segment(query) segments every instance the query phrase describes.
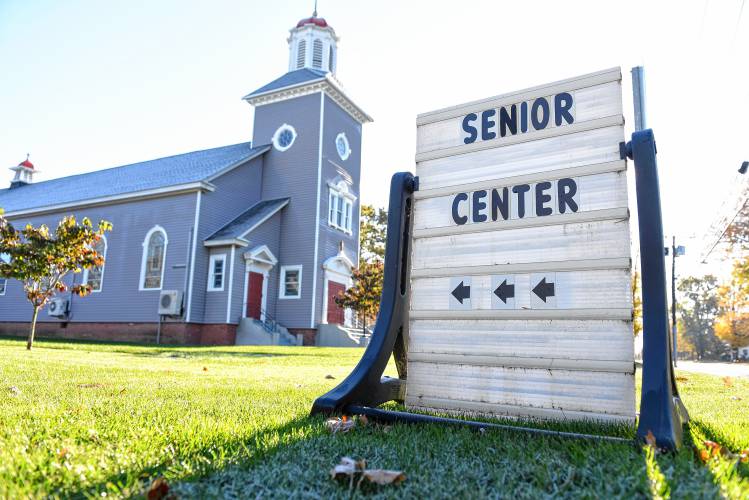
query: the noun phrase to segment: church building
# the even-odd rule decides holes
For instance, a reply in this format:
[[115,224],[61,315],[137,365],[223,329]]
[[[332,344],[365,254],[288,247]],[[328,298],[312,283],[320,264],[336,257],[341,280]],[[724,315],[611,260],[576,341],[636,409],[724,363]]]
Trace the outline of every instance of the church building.
[[[48,224],[52,230],[65,215],[110,221],[114,226],[96,249],[105,256],[105,265],[72,276],[72,281],[90,283],[94,292],[84,298],[61,293],[39,314],[38,336],[147,342],[191,344],[294,343],[312,345],[321,328],[351,323],[350,314],[335,304],[334,297],[351,284],[351,270],[358,265],[362,125],[372,120],[345,92],[336,78],[338,38],[333,28],[316,13],[289,30],[289,72],[243,97],[254,109],[254,123],[251,141],[41,182],[33,182],[38,169],[27,159],[12,169],[16,174],[9,188],[0,190],[0,205],[13,226]],[[26,335],[32,311],[19,281],[0,278],[0,334]]]

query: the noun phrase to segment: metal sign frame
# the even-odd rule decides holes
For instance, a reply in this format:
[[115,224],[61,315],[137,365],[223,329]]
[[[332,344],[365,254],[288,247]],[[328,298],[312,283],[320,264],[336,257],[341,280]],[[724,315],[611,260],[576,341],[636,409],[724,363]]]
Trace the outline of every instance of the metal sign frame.
[[[410,293],[410,244],[412,236],[414,192],[418,190],[418,178],[407,172],[394,174],[391,183],[384,279],[380,310],[370,343],[352,373],[336,387],[314,401],[311,414],[362,414],[381,420],[397,422],[431,422],[466,425],[483,428],[492,427],[569,437],[623,440],[619,438],[552,431],[383,410],[375,407],[387,401],[404,401],[407,378],[408,312]],[[650,129],[633,133],[631,142],[620,144],[621,158],[634,159],[635,168],[642,277],[643,329],[643,364],[641,401],[637,437],[642,441],[652,432],[658,447],[673,450],[680,448],[682,440],[682,425],[688,421],[688,414],[680,399],[673,369],[671,346],[669,340],[665,264],[663,257],[663,232],[654,134]],[[381,377],[392,353],[395,360],[399,378]]]

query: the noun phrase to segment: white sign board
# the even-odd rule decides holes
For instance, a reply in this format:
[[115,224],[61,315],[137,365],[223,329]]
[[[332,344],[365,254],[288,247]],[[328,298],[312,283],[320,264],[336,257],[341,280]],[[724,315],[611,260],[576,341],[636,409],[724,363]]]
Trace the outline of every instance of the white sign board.
[[620,159],[619,143],[624,141],[620,68],[423,114],[417,118],[416,172],[420,189],[415,193],[406,403],[409,408],[501,416],[635,421],[634,365],[629,218],[625,161]]

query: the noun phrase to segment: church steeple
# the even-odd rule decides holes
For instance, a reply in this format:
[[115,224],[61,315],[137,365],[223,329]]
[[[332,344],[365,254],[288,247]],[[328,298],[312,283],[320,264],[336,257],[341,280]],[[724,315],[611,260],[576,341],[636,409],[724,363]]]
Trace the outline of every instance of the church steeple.
[[335,74],[337,59],[337,43],[338,39],[332,27],[327,23],[325,19],[317,16],[316,4],[312,17],[301,19],[291,31],[288,39],[289,47],[289,71],[307,68],[329,72]]
[[10,170],[14,171],[15,175],[11,183],[10,187],[13,188],[19,187],[31,183],[33,179],[33,176],[37,171],[34,166],[29,160],[29,156],[27,153],[27,158],[16,166],[10,168]]

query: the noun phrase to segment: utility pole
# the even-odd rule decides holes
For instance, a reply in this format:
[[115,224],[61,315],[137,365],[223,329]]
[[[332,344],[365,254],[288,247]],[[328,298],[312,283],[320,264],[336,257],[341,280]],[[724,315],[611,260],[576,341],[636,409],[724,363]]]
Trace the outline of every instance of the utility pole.
[[[676,310],[677,306],[676,295],[676,257],[685,255],[685,246],[676,246],[675,236],[672,236],[672,243],[670,251],[672,258],[672,281],[671,286],[672,290],[671,321],[671,329],[673,349],[673,363],[675,367],[677,364],[678,351],[677,348],[677,329]],[[665,247],[665,254],[669,255],[669,248]]]

